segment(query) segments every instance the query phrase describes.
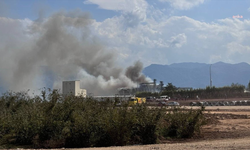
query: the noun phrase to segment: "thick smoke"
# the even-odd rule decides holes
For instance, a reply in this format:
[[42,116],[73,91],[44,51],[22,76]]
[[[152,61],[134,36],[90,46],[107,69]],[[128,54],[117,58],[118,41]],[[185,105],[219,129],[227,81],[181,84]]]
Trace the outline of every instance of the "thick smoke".
[[140,61],[136,61],[134,65],[127,68],[126,71],[125,75],[129,78],[134,82],[139,83],[143,83],[147,82],[147,81],[144,75],[141,74],[141,72],[143,69],[143,65]]
[[[79,11],[67,13],[63,12],[57,13],[46,19],[39,19],[35,22],[29,21],[26,29],[21,31],[19,29],[15,35],[10,33],[8,34],[9,38],[3,43],[0,42],[1,53],[6,55],[1,55],[0,66],[1,67],[0,80],[6,89],[17,91],[29,89],[34,89],[46,87],[41,79],[42,77],[49,78],[47,74],[40,68],[45,67],[48,72],[53,75],[53,88],[61,88],[61,82],[64,80],[73,80],[78,79],[82,81],[81,88],[86,88],[87,90],[95,95],[114,94],[117,88],[124,87],[131,87],[135,86],[137,82],[146,82],[145,77],[141,75],[142,63],[136,62],[134,66],[128,67],[125,74],[123,68],[116,65],[116,53],[111,50],[108,50],[96,37],[92,35],[89,27],[92,22],[88,14]],[[13,25],[20,26],[20,21],[13,20],[4,18],[0,18],[0,22],[12,22]],[[6,24],[0,32],[4,32],[4,28],[12,29]]]

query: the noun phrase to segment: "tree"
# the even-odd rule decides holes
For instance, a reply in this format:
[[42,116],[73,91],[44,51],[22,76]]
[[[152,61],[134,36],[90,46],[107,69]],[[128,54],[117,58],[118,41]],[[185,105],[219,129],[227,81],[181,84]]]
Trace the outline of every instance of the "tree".
[[250,90],[250,80],[247,86],[247,90]]
[[178,88],[171,83],[167,83],[169,84],[165,87],[165,91],[176,91],[177,89]]

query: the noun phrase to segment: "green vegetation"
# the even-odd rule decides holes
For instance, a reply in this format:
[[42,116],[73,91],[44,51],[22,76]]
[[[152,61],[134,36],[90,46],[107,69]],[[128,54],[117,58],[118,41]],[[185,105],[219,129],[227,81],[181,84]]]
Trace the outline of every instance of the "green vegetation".
[[[136,96],[140,97],[151,96],[158,97],[162,95],[166,95],[170,96],[170,97],[178,100],[179,99],[196,99],[197,94],[201,99],[215,99],[224,98],[222,99],[230,98],[245,97],[249,97],[250,95],[250,93],[244,93],[245,86],[235,83],[237,84],[232,83],[231,86],[218,87],[212,86],[214,87],[207,87],[204,89],[197,89],[181,90],[175,87],[172,83],[168,83],[168,84],[161,93],[157,93],[145,92],[137,93]],[[249,81],[249,85],[250,87],[250,83]]]
[[192,137],[195,133],[200,132],[200,127],[205,124],[205,119],[202,113],[205,108],[204,107],[200,107],[202,108],[198,110],[188,110],[175,109],[172,111],[167,113],[162,122],[160,122],[164,125],[161,127],[160,126],[161,132],[161,134],[166,138],[170,137],[183,138],[188,138]]
[[170,138],[187,138],[192,137],[195,133],[199,133],[200,128],[204,119],[202,114],[203,109],[197,110],[185,110],[178,108],[169,109],[163,108],[149,108],[145,105],[136,105],[130,108],[126,102],[117,108],[116,103],[108,99],[100,102],[91,98],[87,98],[71,96],[63,97],[55,90],[51,91],[43,91],[41,96],[30,97],[26,92],[9,92],[4,94],[0,99],[0,148],[26,147],[33,148],[86,147],[117,146],[136,144],[151,144],[158,143],[159,139]]
[[247,90],[250,90],[250,80],[247,86]]

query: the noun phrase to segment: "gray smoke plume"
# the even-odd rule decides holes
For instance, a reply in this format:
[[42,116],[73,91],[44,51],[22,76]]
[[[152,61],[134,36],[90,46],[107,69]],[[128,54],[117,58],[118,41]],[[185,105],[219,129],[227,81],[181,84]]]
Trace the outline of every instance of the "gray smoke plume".
[[138,62],[135,62],[133,66],[129,66],[126,70],[126,71],[125,75],[129,78],[134,82],[139,83],[143,83],[147,82],[146,77],[143,75],[141,73],[143,69],[143,65],[140,61],[136,61]]
[[[38,20],[34,22],[28,22],[28,28],[24,30],[22,29],[18,30],[14,28],[15,33],[7,33],[7,36],[11,36],[0,44],[0,50],[1,54],[0,67],[0,83],[5,86],[5,89],[10,89],[16,91],[24,90],[29,88],[34,89],[45,86],[40,76],[44,76],[41,67],[45,67],[55,76],[53,82],[53,88],[61,88],[61,82],[65,80],[73,80],[78,79],[82,81],[81,88],[85,88],[96,95],[110,94],[114,94],[117,88],[124,87],[135,87],[137,82],[146,82],[145,77],[140,73],[142,69],[142,63],[136,62],[134,66],[128,67],[125,75],[123,68],[115,65],[116,58],[116,54],[114,51],[108,50],[100,40],[91,34],[91,30],[89,28],[92,22],[88,14],[80,11],[76,11],[72,12],[59,12],[48,18]],[[5,28],[11,30],[12,27],[7,25],[10,23],[15,26],[20,26],[20,21],[6,18],[0,18],[0,33],[5,32]]]

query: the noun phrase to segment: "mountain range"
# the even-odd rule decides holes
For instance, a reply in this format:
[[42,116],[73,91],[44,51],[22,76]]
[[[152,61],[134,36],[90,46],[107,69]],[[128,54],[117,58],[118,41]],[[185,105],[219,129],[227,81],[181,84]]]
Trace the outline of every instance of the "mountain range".
[[241,84],[245,86],[249,83],[250,79],[250,65],[244,62],[236,64],[231,64],[222,62],[218,62],[213,64],[197,63],[188,62],[186,63],[176,63],[169,65],[152,64],[144,68],[142,72],[144,75],[152,79],[156,79],[159,84],[159,81],[163,81],[165,85],[171,82],[174,86],[179,87],[204,88],[210,85],[210,68],[211,71],[212,86],[218,87],[229,86],[233,83]]

